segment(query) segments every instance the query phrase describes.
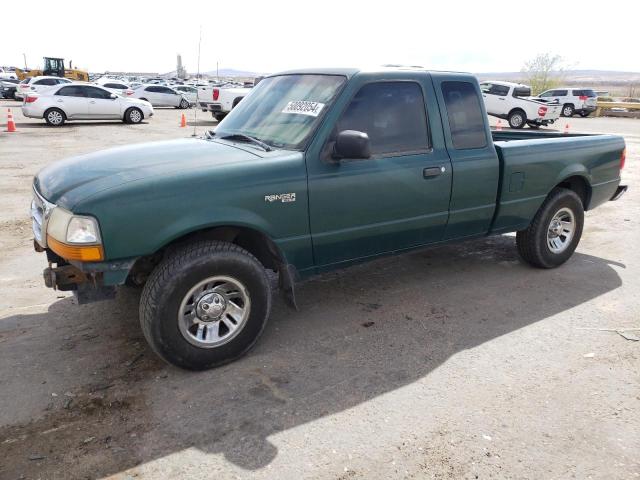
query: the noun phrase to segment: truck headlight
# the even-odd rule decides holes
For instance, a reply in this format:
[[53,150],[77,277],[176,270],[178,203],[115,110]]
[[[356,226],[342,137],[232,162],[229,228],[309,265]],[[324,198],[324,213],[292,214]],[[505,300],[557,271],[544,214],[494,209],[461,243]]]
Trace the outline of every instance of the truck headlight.
[[59,206],[53,209],[47,225],[47,246],[65,260],[94,261],[104,260],[104,251],[102,245],[98,223],[94,217],[75,215]]

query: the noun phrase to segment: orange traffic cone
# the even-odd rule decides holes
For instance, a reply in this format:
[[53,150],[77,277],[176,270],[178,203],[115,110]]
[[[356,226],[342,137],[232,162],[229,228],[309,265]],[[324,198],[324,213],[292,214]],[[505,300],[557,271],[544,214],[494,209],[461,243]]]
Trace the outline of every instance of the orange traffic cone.
[[186,118],[184,113],[182,113],[180,125],[181,129],[182,128],[187,126]]
[[499,119],[496,126],[496,130],[498,131],[502,131],[502,124],[500,119]]
[[14,132],[17,130],[16,127],[11,110],[9,107],[7,115],[7,132]]
[[564,132],[562,133],[567,134],[569,133],[569,129],[570,129],[569,123],[566,123],[564,128]]

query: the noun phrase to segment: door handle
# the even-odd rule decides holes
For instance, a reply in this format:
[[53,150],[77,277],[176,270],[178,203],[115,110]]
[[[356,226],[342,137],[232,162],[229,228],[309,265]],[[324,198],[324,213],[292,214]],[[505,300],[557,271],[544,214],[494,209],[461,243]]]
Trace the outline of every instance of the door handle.
[[443,165],[439,167],[432,167],[424,168],[423,171],[423,177],[426,178],[431,178],[436,177],[440,175],[446,171],[446,169]]
[[62,99],[58,99],[57,101],[58,103],[62,103],[64,101]]
[[94,101],[90,101],[90,104],[94,104],[97,102]]

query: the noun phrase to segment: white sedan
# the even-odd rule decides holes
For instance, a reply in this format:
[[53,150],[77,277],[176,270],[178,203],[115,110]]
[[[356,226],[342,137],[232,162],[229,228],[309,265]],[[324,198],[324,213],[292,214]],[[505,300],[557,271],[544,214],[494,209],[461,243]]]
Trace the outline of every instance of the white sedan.
[[104,88],[93,85],[74,83],[50,88],[42,93],[31,93],[26,95],[22,108],[22,112],[24,116],[32,118],[43,118],[50,126],[62,126],[66,120],[120,120],[126,123],[136,124],[153,115],[154,111],[150,103],[138,99],[121,97]]
[[167,86],[147,84],[139,86],[133,90],[133,93],[127,97],[137,98],[148,101],[154,106],[169,106],[184,109],[189,108],[190,104],[188,99],[181,93]]
[[170,88],[172,88],[183,95],[190,103],[191,105],[195,105],[197,102],[198,91],[196,87],[188,85],[175,85]]

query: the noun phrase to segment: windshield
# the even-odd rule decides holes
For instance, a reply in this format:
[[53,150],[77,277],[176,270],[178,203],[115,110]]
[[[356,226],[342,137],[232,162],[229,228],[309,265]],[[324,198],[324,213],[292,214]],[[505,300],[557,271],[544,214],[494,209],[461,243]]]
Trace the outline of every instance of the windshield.
[[303,148],[306,141],[318,125],[322,117],[346,80],[344,76],[331,75],[298,74],[269,77],[263,80],[228,115],[215,131],[216,138],[240,134],[252,137],[276,148],[299,150]]

